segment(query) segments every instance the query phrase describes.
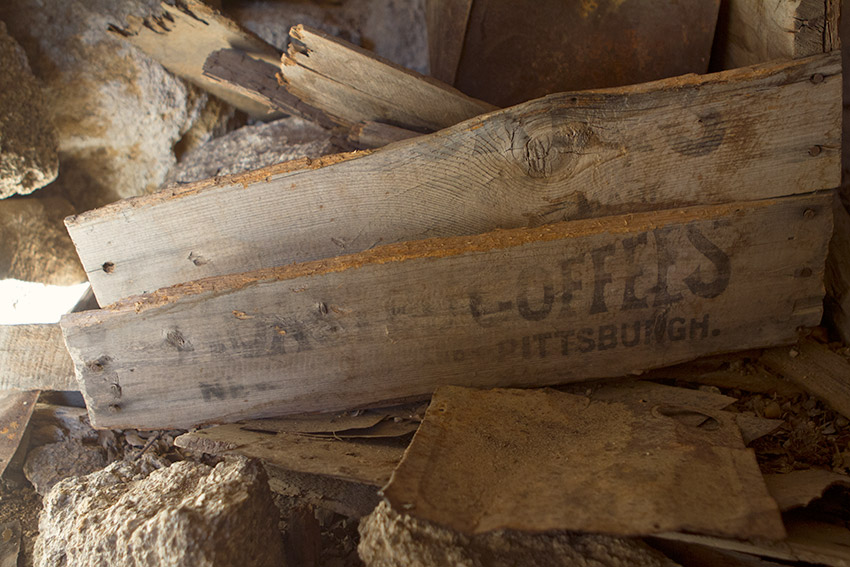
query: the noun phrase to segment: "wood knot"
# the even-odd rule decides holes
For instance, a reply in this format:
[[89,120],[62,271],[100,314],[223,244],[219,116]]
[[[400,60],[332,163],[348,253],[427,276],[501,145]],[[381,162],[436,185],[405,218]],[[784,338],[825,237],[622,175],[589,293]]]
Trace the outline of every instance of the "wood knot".
[[541,132],[531,132],[523,126],[518,126],[514,131],[512,137],[511,153],[529,177],[537,179],[549,177],[560,171],[572,171],[580,157],[585,153],[593,132],[585,123],[574,123],[557,128],[550,125],[544,128],[540,128]]

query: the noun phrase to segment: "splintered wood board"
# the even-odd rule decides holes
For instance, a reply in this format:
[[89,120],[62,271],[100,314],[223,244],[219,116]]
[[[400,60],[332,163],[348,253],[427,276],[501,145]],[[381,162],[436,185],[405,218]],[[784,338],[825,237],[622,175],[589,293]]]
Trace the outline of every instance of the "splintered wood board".
[[478,236],[433,239],[385,246],[348,256],[192,282],[129,299],[102,310],[67,315],[60,321],[94,425],[103,428],[188,428],[199,424],[291,413],[334,411],[427,396],[442,383],[475,387],[536,386],[613,376],[681,362],[707,354],[793,342],[798,326],[817,324],[822,314],[823,270],[831,227],[832,195],[821,194],[772,200],[697,207],[560,223],[537,228],[502,230]]
[[405,128],[432,131],[452,126],[464,120],[498,108],[492,105],[469,97],[450,86],[380,58],[350,43],[299,24],[290,30],[290,43],[287,52],[282,58],[280,73],[287,90],[311,106],[321,109],[343,126],[351,127],[363,121],[384,122]]
[[840,57],[835,53],[798,61],[777,63],[703,76],[688,76],[625,88],[555,95],[473,119],[437,133],[402,141],[369,153],[276,166],[238,176],[206,181],[112,204],[65,221],[101,305],[181,282],[357,252],[388,243],[432,237],[477,234],[491,230],[673,207],[775,197],[835,187],[840,181],[841,94]]
[[157,61],[170,71],[253,116],[268,119],[275,117],[267,107],[240,92],[206,77],[203,72],[204,63],[210,54],[221,49],[233,48],[274,61],[278,56],[277,50],[254,34],[246,30],[200,0],[182,0],[174,5],[165,2],[147,18],[129,17],[126,27],[110,26],[110,31],[119,35]]

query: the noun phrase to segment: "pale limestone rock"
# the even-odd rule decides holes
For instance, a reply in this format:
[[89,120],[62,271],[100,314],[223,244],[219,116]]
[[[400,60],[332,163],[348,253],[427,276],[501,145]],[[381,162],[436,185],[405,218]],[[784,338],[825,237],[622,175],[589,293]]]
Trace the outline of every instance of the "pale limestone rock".
[[449,565],[467,567],[548,567],[554,565],[580,565],[584,567],[676,567],[675,563],[640,541],[599,535],[565,533],[551,534],[532,534],[513,531],[505,531],[469,536],[396,512],[385,502],[381,502],[372,514],[361,520],[360,529],[361,540],[357,551],[367,567],[436,567]]
[[181,184],[222,175],[234,174],[304,157],[315,158],[337,151],[331,137],[331,132],[313,123],[294,116],[290,116],[270,123],[246,126],[221,137],[211,140],[204,145],[186,154],[168,176],[165,185]]
[[16,0],[12,2],[0,2],[0,18],[6,22],[10,33],[23,47],[36,76],[41,79],[58,138],[61,175],[56,182],[79,211],[156,189],[175,162],[174,147],[199,119],[208,100],[207,96],[169,73],[159,64],[108,31],[110,24],[122,25],[128,15],[144,16],[159,8],[158,0]]
[[45,98],[41,86],[33,75],[23,50],[7,32],[5,25],[0,20],[0,199],[16,194],[28,194],[54,180],[58,172],[58,159],[56,135],[48,116]]
[[167,565],[177,567],[283,566],[284,562],[281,534],[278,530],[278,512],[272,500],[265,474],[260,466],[243,459],[229,459],[212,468],[198,463],[183,461],[149,472],[144,465],[150,458],[132,462],[116,462],[99,472],[83,477],[68,479],[57,484],[45,499],[40,518],[35,564],[42,567],[112,566],[117,567],[134,567]]

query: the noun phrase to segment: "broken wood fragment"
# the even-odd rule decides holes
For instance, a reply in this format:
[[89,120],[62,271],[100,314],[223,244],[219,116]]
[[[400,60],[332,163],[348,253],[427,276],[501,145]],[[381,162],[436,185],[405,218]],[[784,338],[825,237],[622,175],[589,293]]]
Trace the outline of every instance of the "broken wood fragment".
[[[800,61],[779,63],[703,76],[688,76],[619,89],[554,95],[371,152],[265,169],[222,180],[209,180],[118,203],[68,219],[66,224],[101,304],[186,281],[362,251],[381,244],[437,236],[476,234],[490,230],[699,204],[761,199],[835,187],[840,182],[840,61],[837,53]],[[825,78],[816,84],[809,79],[817,73]],[[199,256],[209,260],[202,264],[192,261]]]
[[493,105],[476,100],[445,84],[390,62],[350,43],[299,24],[290,30],[290,45],[281,62],[281,76],[286,89],[309,105],[321,109],[339,123],[349,128],[363,121],[382,122],[413,130],[433,131],[452,126],[467,119],[497,109]]
[[846,417],[850,417],[850,363],[845,357],[832,351],[826,346],[809,339],[803,339],[796,346],[767,349],[759,360],[761,364],[796,384],[806,391],[822,400],[825,404]]
[[204,62],[202,72],[204,77],[224,88],[230,89],[267,107],[269,116],[275,112],[279,113],[294,114],[313,121],[325,127],[332,127],[336,124],[321,111],[303,102],[280,85],[277,78],[278,67],[266,60],[256,58],[245,52],[230,48],[213,51]]
[[72,361],[66,349],[59,324],[38,324],[36,325],[0,325],[0,390],[52,390],[67,391],[80,389],[74,375],[74,369]]
[[798,0],[794,1],[778,0],[727,0],[722,6],[718,22],[714,57],[720,68],[730,69],[773,60],[802,58],[839,49],[839,0]]
[[[481,390],[448,386],[437,389],[422,424],[383,493],[392,508],[469,535],[505,529],[535,532],[561,530],[624,536],[640,536],[672,530],[747,538],[781,539],[785,534],[777,506],[767,493],[754,454],[745,449],[732,414],[702,409],[636,402],[597,401],[552,390]],[[684,411],[702,412],[711,424],[691,424],[681,420]]]
[[203,66],[209,55],[219,50],[234,48],[258,57],[274,60],[278,57],[278,51],[254,34],[242,28],[237,24],[200,0],[183,0],[176,6],[163,2],[158,12],[146,18],[129,17],[126,26],[112,25],[110,31],[120,36],[143,51],[173,73],[208,91],[250,115],[261,118],[274,118],[268,112],[268,107],[241,93],[206,77],[203,72]]
[[776,501],[782,511],[808,506],[811,502],[821,497],[830,487],[838,485],[850,487],[850,477],[827,470],[816,469],[794,471],[786,474],[769,474],[764,476],[764,480],[771,495]]
[[391,143],[415,137],[420,135],[420,133],[388,124],[371,121],[364,121],[352,127],[348,135],[348,141],[356,147],[366,149],[382,147]]
[[295,413],[341,410],[427,396],[445,382],[474,386],[535,386],[610,377],[726,351],[792,342],[800,325],[816,325],[822,314],[822,274],[830,228],[831,194],[698,207],[560,223],[532,229],[501,230],[477,236],[435,239],[384,246],[349,256],[191,282],[128,299],[101,310],[64,316],[61,324],[94,425],[117,428],[186,428],[198,424]]
[[840,199],[836,198],[834,205],[834,232],[830,245],[825,282],[827,290],[826,306],[826,318],[845,345],[850,345],[850,215]]
[[25,391],[3,390],[0,394],[0,477],[15,457],[25,435],[29,421],[32,415],[39,393],[38,391]]

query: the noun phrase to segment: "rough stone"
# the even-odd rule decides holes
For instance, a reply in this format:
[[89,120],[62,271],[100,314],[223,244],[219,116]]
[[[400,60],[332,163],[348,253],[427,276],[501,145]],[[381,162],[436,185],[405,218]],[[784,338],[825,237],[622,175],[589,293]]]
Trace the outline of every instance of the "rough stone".
[[229,459],[213,468],[185,460],[148,473],[149,459],[143,458],[137,461],[120,461],[88,476],[65,480],[56,485],[44,500],[35,552],[37,566],[71,567],[104,565],[134,567],[161,565],[203,567],[240,565],[249,566],[279,566],[284,564],[282,541],[278,527],[279,513],[272,500],[265,474],[260,466],[246,460]]
[[533,534],[510,531],[502,531],[473,536],[467,536],[395,511],[383,501],[370,515],[361,520],[359,531],[362,538],[357,551],[367,567],[434,567],[446,565],[461,565],[465,567],[508,567],[519,565],[526,567],[561,565],[581,565],[585,567],[672,567],[676,564],[660,553],[650,548],[639,540],[623,539],[600,535],[567,533]]
[[56,135],[47,113],[46,102],[40,85],[32,73],[23,49],[8,34],[4,23],[0,22],[0,98],[0,199],[16,194],[28,194],[54,180],[58,173],[58,159]]
[[87,279],[73,244],[63,224],[63,218],[76,212],[70,202],[61,196],[49,196],[54,193],[52,185],[32,195],[14,197],[0,201],[0,279],[10,278],[56,285],[71,285],[83,282]]
[[362,46],[391,61],[422,73],[428,73],[427,30],[425,20],[425,0],[347,0],[340,2],[266,1],[245,1],[228,11],[228,15],[272,45],[284,50],[288,43],[288,31],[293,25],[304,24]]
[[79,211],[157,189],[175,160],[173,148],[199,119],[210,97],[170,74],[159,64],[108,31],[110,24],[122,24],[129,15],[144,16],[160,5],[158,0],[17,0],[13,2],[0,2],[0,19],[6,21],[10,34],[24,47],[35,75],[42,80],[47,101],[58,136],[60,175],[56,182]]
[[24,467],[24,473],[39,494],[45,496],[53,486],[62,480],[71,477],[83,476],[101,469],[107,465],[105,452],[98,446],[86,445],[75,439],[71,439],[41,446],[29,451]]
[[306,120],[292,116],[266,124],[259,124],[243,127],[219,138],[212,139],[204,145],[186,154],[180,162],[167,176],[166,185],[181,184],[222,175],[234,174],[303,157],[315,158],[337,151],[330,132]]

